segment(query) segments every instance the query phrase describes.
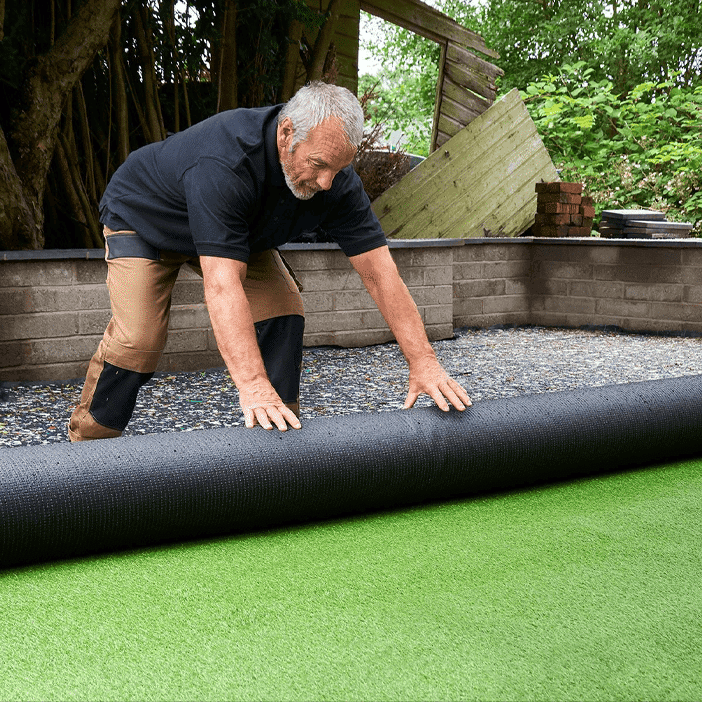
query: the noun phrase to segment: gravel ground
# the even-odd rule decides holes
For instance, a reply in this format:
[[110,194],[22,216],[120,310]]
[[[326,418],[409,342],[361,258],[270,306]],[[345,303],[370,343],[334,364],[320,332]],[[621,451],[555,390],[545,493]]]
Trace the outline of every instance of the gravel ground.
[[[702,338],[625,334],[602,330],[590,331],[523,327],[503,329],[457,330],[454,339],[432,343],[445,369],[465,386],[474,401],[527,394],[702,374]],[[301,392],[302,420],[325,415],[395,410],[401,408],[406,392],[408,370],[396,343],[356,349],[305,348]],[[133,418],[125,434],[145,434],[172,431],[190,431],[243,424],[237,396],[225,370],[217,369],[208,371],[157,375],[142,389]],[[0,388],[0,447],[67,442],[65,426],[73,407],[78,403],[83,380],[63,383],[19,383]],[[422,396],[416,406],[429,406],[429,398]]]

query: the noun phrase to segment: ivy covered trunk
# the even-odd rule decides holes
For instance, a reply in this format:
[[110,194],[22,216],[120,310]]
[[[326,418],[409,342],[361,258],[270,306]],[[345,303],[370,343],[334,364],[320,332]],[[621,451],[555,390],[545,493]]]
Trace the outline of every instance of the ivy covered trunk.
[[[26,79],[22,97],[24,109],[17,112],[11,130],[11,142],[7,142],[4,133],[0,133],[0,204],[0,247],[8,249],[41,249],[44,242],[43,229],[44,215],[43,202],[48,172],[59,140],[58,129],[62,113],[74,88],[93,60],[98,50],[106,44],[113,19],[122,0],[86,0],[75,15],[69,21],[64,32],[56,41],[48,52],[38,58]],[[70,160],[71,152],[64,154]]]
[[27,198],[11,157],[4,133],[0,129],[0,249],[37,249],[43,247],[42,218],[42,209],[37,207],[37,198]]

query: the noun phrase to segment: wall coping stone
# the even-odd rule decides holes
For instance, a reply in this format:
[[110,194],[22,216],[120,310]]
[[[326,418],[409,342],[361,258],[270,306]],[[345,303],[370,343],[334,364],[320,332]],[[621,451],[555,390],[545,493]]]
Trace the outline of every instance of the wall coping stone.
[[[666,239],[614,239],[597,237],[561,238],[537,237],[524,237],[520,238],[535,244],[593,246],[615,246],[649,248],[671,247],[678,248],[702,248],[702,238]],[[503,242],[507,239],[491,239],[492,243]],[[473,240],[466,239],[465,243],[467,244]],[[514,241],[519,239],[511,239]]]
[[[465,239],[436,239],[387,239],[389,248],[394,249],[417,248],[454,247],[464,246]],[[281,251],[319,250],[341,250],[337,243],[289,243],[279,247]]]
[[[535,244],[593,246],[617,246],[647,248],[671,247],[676,248],[702,248],[702,238],[670,239],[607,239],[596,237],[570,238],[520,237],[487,237],[463,239],[388,239],[390,249],[429,248],[503,244],[512,245],[531,245]],[[0,261],[65,260],[92,260],[104,258],[104,249],[100,248],[85,249],[63,249],[0,251]],[[340,250],[337,243],[288,243],[279,248],[284,251],[309,251]]]
[[[62,260],[84,260],[103,259],[106,251],[102,248],[82,249],[58,249],[36,250],[0,251],[0,261]],[[465,239],[418,239],[396,240],[390,239],[388,242],[390,249],[446,247],[456,247],[464,245]],[[281,250],[300,251],[341,250],[337,243],[289,243],[280,247]],[[504,238],[497,241],[504,241]]]

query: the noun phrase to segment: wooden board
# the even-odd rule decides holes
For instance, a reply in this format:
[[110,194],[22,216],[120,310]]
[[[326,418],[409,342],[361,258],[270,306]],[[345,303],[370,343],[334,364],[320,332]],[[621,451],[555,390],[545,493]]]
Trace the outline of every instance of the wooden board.
[[442,105],[442,114],[459,124],[463,125],[461,128],[471,121],[483,111],[479,112],[469,107],[445,98]]
[[[481,113],[491,106],[495,99],[496,91],[494,87],[489,92],[474,80],[472,85],[467,87],[454,82],[448,75],[444,74],[442,85],[442,95],[447,98],[463,104],[468,104],[471,100],[476,100],[481,103]],[[487,97],[487,102],[481,99]],[[481,88],[479,90],[474,88]]]
[[462,46],[453,42],[449,42],[447,56],[452,62],[463,65],[472,73],[483,76],[492,84],[494,90],[494,82],[496,77],[504,75],[504,71],[498,67],[480,58]]
[[494,58],[500,58],[496,52],[488,48],[480,35],[464,27],[434,8],[418,0],[360,0],[360,6],[362,10],[432,40],[443,43],[448,39],[470,49],[479,51],[485,55]]
[[560,179],[516,88],[463,128],[400,181],[373,202],[373,208],[387,236],[401,238],[471,238],[481,236],[518,236],[533,224],[536,211],[535,183],[541,180],[552,181]]
[[[468,90],[461,90],[461,86],[455,83],[450,69],[444,79],[443,101],[447,104],[442,107],[442,112],[450,116],[456,117],[457,115],[452,113],[450,105],[457,106],[453,109],[459,109],[464,108],[480,115],[489,108],[493,103],[495,98],[488,100]],[[466,126],[473,118],[468,121],[463,123],[462,126]],[[447,69],[451,65],[447,63]]]
[[478,57],[469,49],[449,39],[442,48],[439,78],[437,86],[437,103],[435,113],[430,151],[434,151],[459,132],[492,105],[496,97],[495,78],[504,73],[501,69]]
[[517,120],[512,112],[513,106],[510,100],[502,99],[480,117],[480,123],[473,129],[463,129],[450,144],[446,144],[440,153],[433,154],[404,178],[401,183],[387,191],[373,204],[377,207],[382,206],[384,215],[389,215],[392,210],[409,196],[438,196],[442,191],[446,182],[451,182],[471,167],[471,163],[483,161],[494,145],[509,138],[524,118],[524,113],[517,115]]
[[440,70],[436,86],[434,112],[432,124],[432,131],[430,145],[430,151],[435,150],[437,144],[444,143],[447,139],[443,134],[439,132],[438,124],[441,113],[441,105],[447,79],[445,73],[445,65],[447,53],[447,43],[441,45],[439,65]]
[[463,102],[467,99],[472,99],[479,98],[485,105],[483,111],[493,104],[496,94],[496,89],[494,85],[490,85],[481,80],[481,76],[477,76],[447,60],[445,64],[445,73],[444,77],[445,83],[443,91],[444,96],[453,98],[455,100]]

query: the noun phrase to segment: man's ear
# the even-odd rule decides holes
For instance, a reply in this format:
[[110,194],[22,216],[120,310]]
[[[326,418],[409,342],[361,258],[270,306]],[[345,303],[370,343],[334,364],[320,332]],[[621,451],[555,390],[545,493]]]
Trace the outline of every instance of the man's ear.
[[292,122],[289,117],[285,117],[278,125],[277,132],[277,142],[278,148],[281,154],[288,151],[292,142],[294,130]]

